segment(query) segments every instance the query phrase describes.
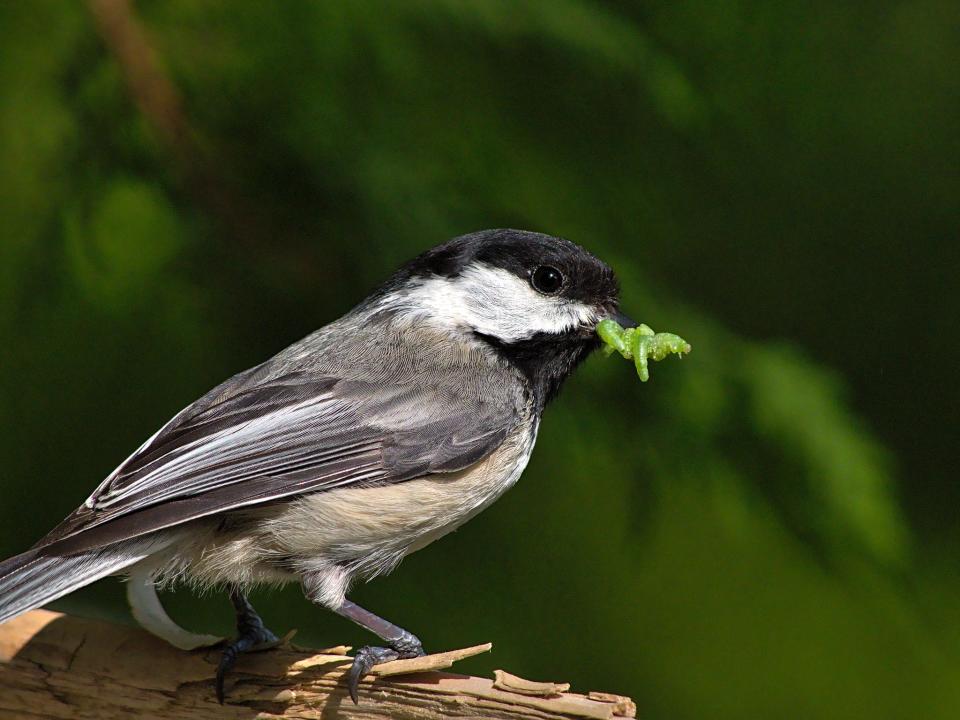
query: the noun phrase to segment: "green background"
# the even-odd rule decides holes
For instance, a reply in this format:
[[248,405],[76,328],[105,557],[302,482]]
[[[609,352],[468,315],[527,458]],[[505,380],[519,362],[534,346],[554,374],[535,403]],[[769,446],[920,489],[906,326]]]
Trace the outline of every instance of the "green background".
[[[350,308],[398,264],[448,237],[486,227],[521,227],[570,237],[609,261],[622,277],[624,310],[658,330],[678,331],[695,346],[692,356],[655,365],[645,386],[622,360],[596,357],[584,366],[547,413],[531,465],[514,491],[459,531],[411,558],[392,576],[355,589],[354,600],[411,629],[434,651],[493,640],[494,653],[463,665],[478,674],[499,666],[524,676],[631,694],[644,718],[956,718],[960,712],[960,487],[955,481],[960,190],[960,6],[949,0],[849,2],[654,0],[633,3],[445,1],[255,3],[167,0],[134,5],[161,70],[181,97],[172,132],[158,131],[157,108],[138,106],[120,62],[82,2],[4,2],[0,11],[0,555],[21,552],[74,508],[105,475],[169,417],[222,379],[262,360]],[[300,642],[363,644],[371,638],[288,589],[254,597],[273,630],[300,629]],[[232,618],[224,597],[195,599],[183,591],[165,597],[173,615],[195,630],[229,632]],[[109,579],[60,603],[63,608],[126,619],[121,586]]]

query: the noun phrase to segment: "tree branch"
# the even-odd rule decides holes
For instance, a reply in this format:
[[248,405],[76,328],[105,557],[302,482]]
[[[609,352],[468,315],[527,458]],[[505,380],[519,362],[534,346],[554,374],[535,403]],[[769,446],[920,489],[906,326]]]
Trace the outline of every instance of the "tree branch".
[[254,198],[246,197],[231,178],[236,174],[231,158],[225,155],[216,140],[201,133],[191,119],[183,96],[164,64],[156,44],[139,16],[132,0],[86,0],[87,6],[105,46],[120,69],[128,95],[167,156],[179,185],[196,208],[213,221],[221,236],[221,247],[225,250],[241,249],[261,261],[266,259],[282,268],[287,280],[302,283],[304,288],[313,288],[319,277],[328,277],[333,259],[314,244],[299,245],[286,242],[283,238],[300,237],[302,228],[285,226],[283,216],[269,215]]
[[138,17],[131,0],[87,0],[87,4],[101,38],[121,70],[128,93],[161,145],[171,156],[174,168],[198,207],[217,222],[234,240],[252,248],[262,247],[265,235],[258,219],[248,204],[237,197],[220,167],[225,159],[213,156],[207,143],[200,142],[198,133],[189,121],[181,94],[165,69],[151,38]]
[[464,657],[490,649],[484,646],[381,665],[361,683],[360,706],[352,705],[342,678],[351,661],[342,647],[319,653],[297,649],[279,649],[242,656],[231,676],[226,706],[216,704],[212,680],[219,653],[216,649],[188,653],[174,649],[140,629],[37,610],[0,625],[0,718],[141,718],[202,720],[210,718],[434,718],[447,717],[537,720],[634,717],[636,708],[628,698],[600,693],[587,696],[564,692],[566,686],[526,681],[498,670],[496,681],[436,671]]

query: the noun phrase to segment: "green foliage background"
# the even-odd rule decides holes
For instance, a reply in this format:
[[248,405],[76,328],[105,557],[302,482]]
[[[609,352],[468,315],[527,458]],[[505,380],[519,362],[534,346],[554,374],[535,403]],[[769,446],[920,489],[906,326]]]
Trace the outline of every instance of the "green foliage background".
[[[690,358],[656,365],[646,386],[622,360],[591,359],[548,412],[531,466],[512,493],[460,531],[411,558],[390,578],[356,589],[355,600],[417,632],[430,649],[494,640],[495,652],[464,667],[480,674],[502,666],[522,675],[632,694],[646,718],[955,718],[960,710],[960,590],[955,461],[960,165],[958,4],[944,0],[858,3],[673,0],[638,2],[439,0],[263,3],[167,0],[135,4],[163,67],[182,94],[196,154],[179,159],[140,113],[84,4],[47,1],[0,6],[0,555],[22,551],[72,509],[124,457],[173,413],[230,374],[254,364],[345,311],[403,260],[450,236],[485,227],[518,226],[571,237],[609,261],[621,275],[625,310],[656,328],[678,331],[695,346]],[[256,598],[275,631],[298,627],[306,642],[362,644],[370,639],[289,589]],[[197,630],[229,632],[228,603],[176,593],[167,599],[174,615]],[[125,618],[121,588],[109,580],[60,603],[64,607]],[[190,164],[214,168],[214,178],[191,176]],[[208,184],[224,191],[233,202],[212,202]]]

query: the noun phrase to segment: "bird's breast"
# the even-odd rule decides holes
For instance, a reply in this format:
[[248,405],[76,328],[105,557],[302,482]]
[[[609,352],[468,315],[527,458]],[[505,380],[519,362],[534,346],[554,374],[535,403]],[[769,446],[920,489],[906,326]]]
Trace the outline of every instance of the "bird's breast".
[[461,471],[437,474],[397,483],[370,487],[343,487],[307,496],[289,505],[285,511],[271,522],[275,541],[285,547],[284,552],[303,557],[318,557],[354,568],[362,575],[373,575],[389,570],[404,556],[421,548],[458,527],[494,502],[517,481],[527,464],[535,442],[538,420],[530,419],[512,432],[497,449],[475,464]]

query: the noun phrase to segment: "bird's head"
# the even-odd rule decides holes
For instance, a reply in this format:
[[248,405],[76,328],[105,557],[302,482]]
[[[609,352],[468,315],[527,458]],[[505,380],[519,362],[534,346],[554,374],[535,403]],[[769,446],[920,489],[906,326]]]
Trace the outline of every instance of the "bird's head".
[[386,312],[414,325],[427,324],[457,337],[483,342],[521,370],[533,386],[541,404],[552,398],[567,375],[600,343],[595,331],[598,321],[612,317],[623,325],[632,323],[619,312],[619,288],[611,267],[569,240],[531,232],[505,229],[483,231],[461,236],[429,250],[403,267],[371,300],[367,311]]

